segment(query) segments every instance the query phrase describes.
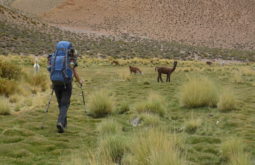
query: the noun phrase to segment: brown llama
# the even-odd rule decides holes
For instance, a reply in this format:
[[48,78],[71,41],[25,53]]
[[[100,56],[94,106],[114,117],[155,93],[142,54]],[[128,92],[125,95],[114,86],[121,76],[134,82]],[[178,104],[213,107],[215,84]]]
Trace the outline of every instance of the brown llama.
[[167,75],[166,82],[170,82],[170,77],[173,71],[174,72],[175,70],[177,65],[177,61],[174,61],[174,66],[172,68],[164,67],[155,67],[155,71],[158,71],[158,75],[157,79],[158,83],[159,81],[163,82],[162,77],[162,76],[160,75],[165,74]]
[[136,73],[143,74],[141,70],[137,67],[129,66],[130,73],[133,74],[131,73],[138,74]]
[[207,66],[208,65],[212,65],[212,62],[210,61],[206,61]]
[[120,64],[117,60],[113,60],[111,63],[111,64],[120,65]]

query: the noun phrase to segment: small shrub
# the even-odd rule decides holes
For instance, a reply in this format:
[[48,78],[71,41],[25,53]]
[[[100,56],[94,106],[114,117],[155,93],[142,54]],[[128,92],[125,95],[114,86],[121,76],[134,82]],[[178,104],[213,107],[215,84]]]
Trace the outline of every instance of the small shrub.
[[103,121],[98,125],[97,129],[100,133],[100,134],[104,135],[109,134],[116,134],[121,132],[122,130],[122,126],[116,121],[112,119],[108,119],[108,120]]
[[233,92],[232,92],[228,90],[229,91],[225,91],[220,95],[218,104],[217,105],[218,109],[222,111],[227,111],[236,109],[237,105],[237,101],[236,97]]
[[212,107],[216,106],[218,99],[218,97],[217,90],[215,85],[212,81],[205,77],[191,77],[193,78],[189,78],[188,82],[182,85],[182,86],[180,90],[180,96],[179,101],[180,99],[180,104],[185,107],[190,108],[203,107],[208,106]]
[[110,95],[109,92],[102,90],[101,90],[92,94],[89,99],[88,104],[88,112],[91,116],[96,117],[103,117],[109,114],[111,114],[114,108],[114,101],[113,96]]
[[2,96],[0,98],[0,115],[10,115],[10,106],[7,98],[6,98]]
[[14,79],[16,80],[20,78],[21,73],[22,73],[20,68],[14,64],[1,60],[0,61],[0,77],[3,78],[10,79],[8,80]]
[[122,158],[124,154],[127,149],[127,139],[125,137],[118,135],[114,135],[112,136],[108,136],[104,138],[100,141],[99,149],[99,153],[103,154],[101,155],[106,155],[111,158],[113,162],[118,163],[120,163]]
[[185,123],[185,131],[189,133],[194,133],[197,129],[198,128],[201,126],[202,122],[202,120],[200,119],[191,119]]
[[8,97],[9,96],[17,92],[18,90],[17,83],[15,81],[6,79],[1,79],[0,77],[0,95],[4,95]]
[[147,100],[146,100],[135,105],[135,110],[140,113],[144,112],[151,113],[159,114],[160,116],[164,116],[166,112],[165,103],[164,98],[161,96],[157,94],[153,93],[152,93],[148,96]]

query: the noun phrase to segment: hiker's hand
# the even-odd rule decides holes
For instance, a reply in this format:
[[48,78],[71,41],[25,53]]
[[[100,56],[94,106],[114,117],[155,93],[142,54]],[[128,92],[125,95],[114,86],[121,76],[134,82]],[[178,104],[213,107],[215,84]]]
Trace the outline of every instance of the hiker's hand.
[[83,82],[85,81],[81,80],[80,79],[79,83],[81,87],[83,86]]

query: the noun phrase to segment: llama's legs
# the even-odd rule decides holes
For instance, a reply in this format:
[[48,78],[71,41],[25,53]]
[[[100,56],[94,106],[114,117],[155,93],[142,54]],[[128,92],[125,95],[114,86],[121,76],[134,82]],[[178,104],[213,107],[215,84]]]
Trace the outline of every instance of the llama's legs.
[[158,73],[158,77],[157,80],[159,83],[160,79],[162,81],[161,77],[161,73]]
[[163,82],[161,72],[159,76],[161,82]]
[[170,82],[170,74],[167,74],[167,78],[166,82]]

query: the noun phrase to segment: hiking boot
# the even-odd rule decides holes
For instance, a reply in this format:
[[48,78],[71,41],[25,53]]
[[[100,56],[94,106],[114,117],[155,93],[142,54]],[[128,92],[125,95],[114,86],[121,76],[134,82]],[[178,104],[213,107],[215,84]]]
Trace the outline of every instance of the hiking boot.
[[63,125],[64,128],[67,128],[67,118],[65,118],[65,121]]
[[57,125],[58,133],[64,133],[64,128],[62,124],[63,123],[58,123]]

